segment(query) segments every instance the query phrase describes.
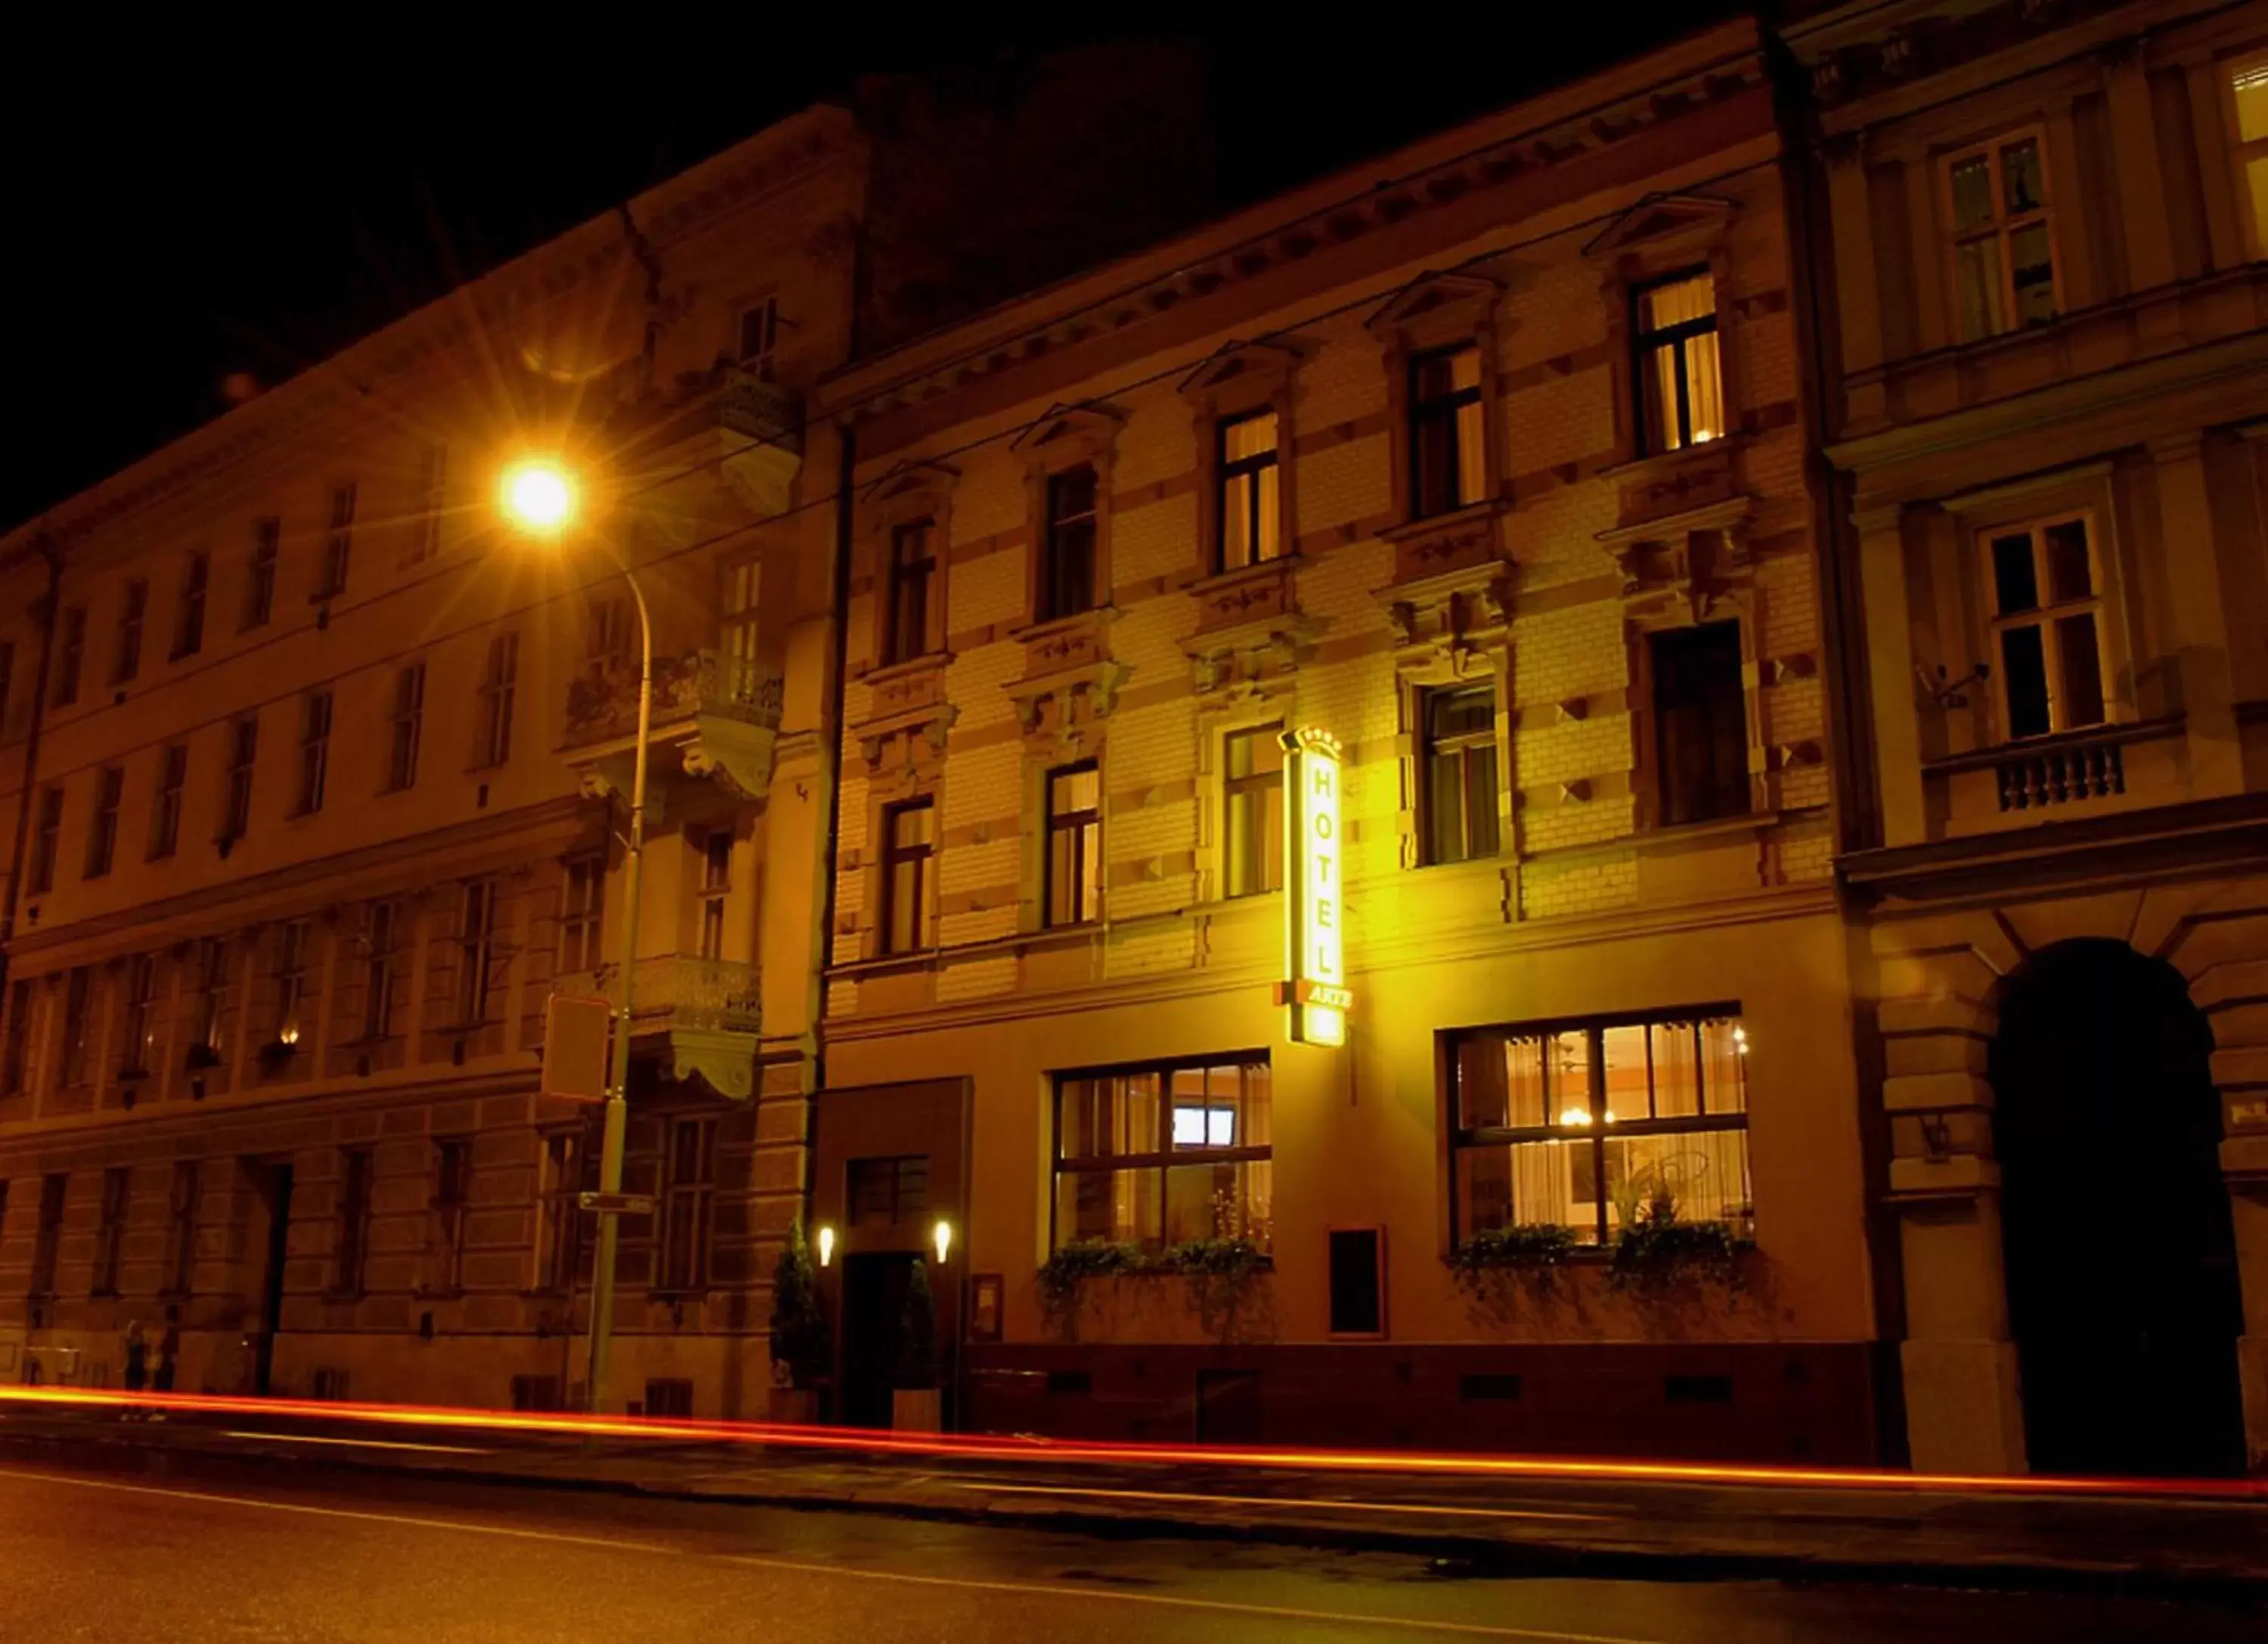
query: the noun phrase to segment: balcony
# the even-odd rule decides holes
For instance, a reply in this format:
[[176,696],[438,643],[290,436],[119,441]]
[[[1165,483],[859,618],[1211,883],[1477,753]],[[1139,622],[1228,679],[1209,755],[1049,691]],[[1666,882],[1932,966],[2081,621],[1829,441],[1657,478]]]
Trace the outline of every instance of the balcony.
[[1933,762],[1924,767],[1925,778],[1949,835],[1995,830],[2053,818],[2176,801],[2183,797],[2178,759],[2183,726],[2179,718],[2098,726],[1969,752]]
[[[633,1061],[671,1082],[698,1080],[720,1096],[745,1100],[754,1093],[756,1038],[761,1028],[760,974],[755,966],[683,955],[643,956],[636,962],[632,1023]],[[620,967],[610,963],[595,970],[562,975],[554,985],[560,993],[618,999]]]
[[801,401],[792,390],[733,365],[707,371],[681,373],[670,391],[648,394],[620,409],[611,420],[608,431],[633,453],[638,465],[661,470],[703,471],[711,461],[728,489],[751,511],[766,516],[789,507],[792,482],[801,467],[804,443]]
[[[733,800],[760,800],[769,789],[782,703],[781,676],[766,665],[703,648],[655,659],[650,744],[651,776],[663,783],[686,777],[713,785]],[[635,661],[609,660],[593,663],[570,683],[562,749],[570,762],[583,769],[591,792],[628,792],[636,740],[638,680]]]

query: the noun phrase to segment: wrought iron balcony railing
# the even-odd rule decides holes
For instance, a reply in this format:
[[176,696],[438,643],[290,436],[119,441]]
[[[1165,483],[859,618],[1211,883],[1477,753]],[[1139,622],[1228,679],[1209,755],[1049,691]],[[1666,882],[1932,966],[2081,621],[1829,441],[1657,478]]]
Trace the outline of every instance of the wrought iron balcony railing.
[[[782,682],[777,673],[755,660],[730,657],[711,649],[696,649],[655,660],[652,720],[657,731],[696,716],[711,715],[767,729],[777,729],[781,711]],[[610,660],[593,664],[569,685],[564,741],[568,747],[578,747],[632,736],[636,731],[638,677],[636,660]]]
[[[633,1028],[639,1032],[677,1027],[751,1034],[760,1030],[761,1015],[758,969],[753,965],[682,955],[639,957],[634,977]],[[608,963],[594,970],[562,975],[555,985],[559,992],[618,999],[620,966]]]

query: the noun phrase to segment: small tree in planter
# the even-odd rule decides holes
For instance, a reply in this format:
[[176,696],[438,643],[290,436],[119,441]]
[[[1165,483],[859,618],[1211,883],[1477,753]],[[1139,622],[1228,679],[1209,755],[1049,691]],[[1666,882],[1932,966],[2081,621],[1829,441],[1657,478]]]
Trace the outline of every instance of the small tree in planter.
[[791,1222],[787,1242],[775,1267],[770,1332],[774,1387],[771,1402],[773,1419],[807,1423],[817,1419],[818,1388],[831,1367],[832,1339],[817,1294],[815,1271],[799,1215]]
[[937,1387],[935,1305],[924,1260],[917,1257],[912,1264],[901,1316],[899,1360],[895,1380],[893,1425],[898,1430],[935,1432],[940,1428],[940,1395]]

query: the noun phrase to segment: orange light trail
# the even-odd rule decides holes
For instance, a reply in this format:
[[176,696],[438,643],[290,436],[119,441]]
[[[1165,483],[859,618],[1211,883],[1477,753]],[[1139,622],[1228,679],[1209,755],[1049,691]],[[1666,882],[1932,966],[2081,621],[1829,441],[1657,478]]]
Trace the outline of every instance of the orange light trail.
[[1327,1450],[974,1435],[909,1434],[886,1430],[720,1420],[512,1412],[431,1406],[47,1387],[0,1387],[0,1404],[177,1410],[188,1413],[296,1419],[413,1428],[717,1442],[762,1447],[992,1462],[1220,1465],[1354,1474],[1830,1489],[2070,1497],[2158,1496],[2268,1503],[2268,1478],[2158,1478],[1938,1474],[1881,1469],[1491,1455]]

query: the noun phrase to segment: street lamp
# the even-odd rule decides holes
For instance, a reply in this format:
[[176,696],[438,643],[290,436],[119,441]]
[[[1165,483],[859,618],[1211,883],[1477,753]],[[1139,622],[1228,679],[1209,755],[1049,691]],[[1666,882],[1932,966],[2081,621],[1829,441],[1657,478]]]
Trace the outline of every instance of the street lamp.
[[[640,623],[641,658],[630,815],[626,840],[623,939],[618,1012],[603,1118],[599,1238],[593,1272],[585,1406],[592,1413],[602,1413],[610,1351],[627,1114],[626,1099],[633,1016],[635,963],[640,919],[642,862],[652,687],[652,638],[649,610],[642,588],[626,561],[616,560],[631,593]],[[504,471],[498,501],[507,519],[526,534],[556,541],[576,515],[578,491],[572,471],[555,460],[528,457]]]

